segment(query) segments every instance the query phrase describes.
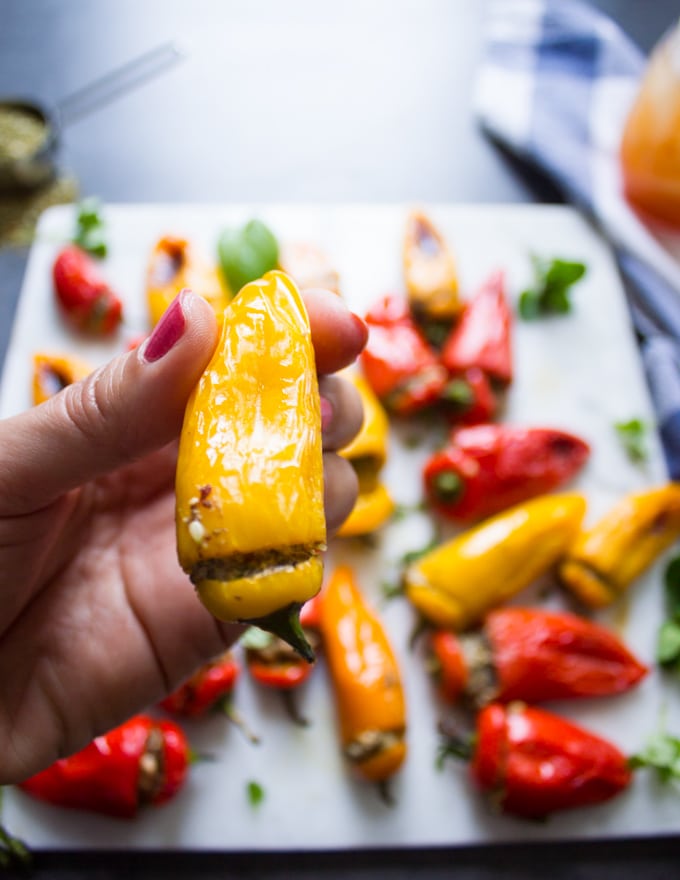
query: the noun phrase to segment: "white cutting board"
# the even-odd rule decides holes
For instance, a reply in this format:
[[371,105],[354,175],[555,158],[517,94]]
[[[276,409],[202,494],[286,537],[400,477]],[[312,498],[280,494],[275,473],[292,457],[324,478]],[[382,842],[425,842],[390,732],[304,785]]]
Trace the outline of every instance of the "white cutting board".
[[[394,563],[406,550],[421,547],[431,534],[428,519],[418,513],[386,527],[374,549],[334,541],[329,555],[355,564],[364,592],[380,609],[402,664],[409,710],[409,757],[393,786],[394,805],[386,806],[372,788],[350,777],[339,753],[332,698],[322,660],[299,697],[299,708],[313,722],[306,729],[292,725],[275,695],[256,690],[245,675],[237,688],[236,705],[263,740],[254,747],[222,716],[186,724],[194,749],[216,759],[193,767],[188,785],[173,802],[160,809],[148,809],[132,822],[73,812],[38,803],[17,791],[7,791],[3,823],[33,847],[246,850],[293,850],[452,845],[506,841],[632,836],[676,832],[680,821],[679,794],[656,783],[646,771],[639,772],[631,789],[608,804],[557,815],[542,825],[494,815],[470,785],[466,766],[452,763],[436,770],[437,724],[441,712],[419,656],[407,647],[415,618],[404,598],[384,602],[381,583],[394,575]],[[574,289],[574,311],[566,317],[514,325],[516,380],[509,396],[505,421],[557,426],[579,433],[592,444],[592,458],[574,486],[587,494],[592,522],[623,494],[667,479],[657,437],[650,438],[650,461],[643,467],[630,464],[619,444],[612,424],[635,417],[654,420],[619,278],[607,246],[576,212],[561,206],[428,205],[427,210],[445,234],[457,257],[463,290],[466,296],[496,267],[505,268],[512,300],[531,281],[530,253],[581,260],[589,266],[586,278]],[[71,234],[75,217],[72,207],[51,208],[43,215],[29,263],[1,385],[0,416],[16,413],[30,406],[31,355],[35,350],[76,351],[95,365],[119,352],[129,338],[145,330],[144,269],[155,239],[167,232],[188,236],[212,255],[220,229],[256,216],[267,222],[281,240],[308,240],[324,247],[339,270],[345,300],[360,314],[381,294],[402,289],[400,247],[408,205],[367,206],[161,205],[107,205],[105,212],[110,234],[110,255],[105,264],[107,275],[124,298],[128,324],[116,341],[84,344],[65,329],[54,307],[49,270],[60,243]],[[680,686],[653,672],[638,690],[621,697],[551,707],[613,740],[626,754],[640,749],[665,710],[668,728],[680,735]],[[600,617],[615,626],[641,659],[652,664],[662,605],[663,559],[633,589],[627,602]],[[398,503],[410,504],[420,500],[420,468],[427,448],[413,448],[394,435],[386,474]],[[264,787],[265,800],[255,808],[249,804],[245,788],[252,779]],[[561,597],[553,595],[548,601],[559,608]]]

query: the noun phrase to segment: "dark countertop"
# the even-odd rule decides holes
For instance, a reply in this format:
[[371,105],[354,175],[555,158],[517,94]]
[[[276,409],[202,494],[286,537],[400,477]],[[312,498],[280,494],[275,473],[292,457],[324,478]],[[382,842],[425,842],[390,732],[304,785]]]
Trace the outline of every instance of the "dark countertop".
[[[308,0],[191,0],[89,0],[0,0],[0,93],[36,97],[51,104],[146,50],[172,39],[187,51],[185,59],[158,77],[64,129],[62,136],[61,167],[78,178],[82,192],[113,202],[558,202],[559,196],[545,181],[521,171],[478,132],[470,113],[471,87],[481,44],[485,3],[480,0],[352,0],[334,4]],[[409,875],[484,880],[501,875],[509,880],[534,877],[576,880],[667,880],[679,876],[680,837],[664,839],[417,851],[304,854],[38,854],[34,876],[40,880],[185,877],[216,878],[404,878]],[[599,0],[596,4],[618,21],[646,51],[679,14],[676,0]],[[0,250],[0,363],[4,356],[28,252],[24,250]]]

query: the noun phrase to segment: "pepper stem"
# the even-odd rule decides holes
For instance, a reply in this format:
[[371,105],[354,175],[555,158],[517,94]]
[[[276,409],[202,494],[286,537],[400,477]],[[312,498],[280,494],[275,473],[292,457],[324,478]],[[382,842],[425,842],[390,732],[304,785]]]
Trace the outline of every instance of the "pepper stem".
[[304,659],[311,664],[315,661],[314,651],[307,640],[303,629],[300,623],[299,614],[302,606],[300,602],[291,604],[273,613],[260,618],[243,621],[264,630],[272,633],[280,638],[288,644]]

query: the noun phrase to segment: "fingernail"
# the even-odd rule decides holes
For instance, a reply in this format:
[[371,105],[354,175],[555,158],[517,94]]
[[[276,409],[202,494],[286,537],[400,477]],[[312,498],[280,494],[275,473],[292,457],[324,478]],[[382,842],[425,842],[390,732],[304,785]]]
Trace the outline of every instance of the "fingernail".
[[181,337],[184,331],[186,322],[182,305],[182,301],[185,291],[181,291],[175,298],[165,311],[146,343],[142,353],[143,359],[149,363],[154,363],[168,353]]
[[333,408],[330,402],[325,398],[321,396],[320,401],[322,430],[325,430],[329,427],[333,417]]
[[356,314],[352,312],[351,315],[352,320],[359,335],[362,349],[365,346],[368,340],[369,332],[368,326],[362,318]]

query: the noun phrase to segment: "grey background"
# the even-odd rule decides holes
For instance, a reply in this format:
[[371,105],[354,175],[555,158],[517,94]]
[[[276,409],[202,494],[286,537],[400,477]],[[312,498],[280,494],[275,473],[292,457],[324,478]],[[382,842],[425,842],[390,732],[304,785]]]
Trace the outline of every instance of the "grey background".
[[[559,194],[543,180],[519,168],[481,136],[470,113],[471,90],[482,41],[485,1],[473,0],[191,0],[0,0],[0,94],[35,98],[52,105],[113,68],[170,39],[185,48],[187,58],[155,79],[64,129],[59,160],[64,170],[77,176],[84,194],[95,194],[110,202],[364,202],[445,201],[496,202],[559,201]],[[410,876],[480,880],[501,876],[511,880],[551,876],[552,880],[671,880],[679,876],[680,838],[478,849],[315,854],[149,854],[137,855],[39,854],[33,876],[47,880],[190,877],[211,878],[403,878]],[[594,4],[612,16],[646,52],[680,13],[678,0],[600,0]],[[0,250],[0,364],[4,355],[28,254],[24,250]]]

